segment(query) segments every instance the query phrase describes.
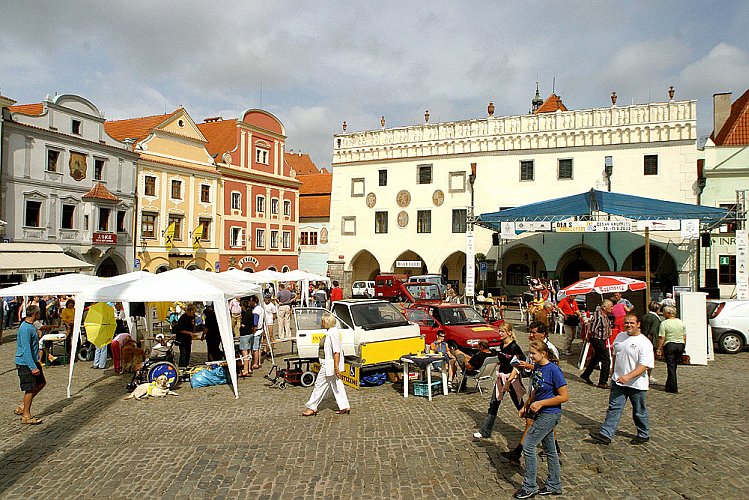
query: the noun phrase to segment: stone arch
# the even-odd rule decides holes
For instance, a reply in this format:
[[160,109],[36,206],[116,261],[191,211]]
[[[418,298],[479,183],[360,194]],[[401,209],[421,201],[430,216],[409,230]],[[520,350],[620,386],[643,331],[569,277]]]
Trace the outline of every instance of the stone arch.
[[370,252],[366,250],[360,250],[351,260],[349,266],[349,270],[352,274],[352,281],[374,280],[377,275],[380,274],[380,264],[374,255]]
[[157,274],[165,272],[170,270],[170,266],[169,265],[163,264],[156,268],[155,273]]
[[[453,288],[461,295],[465,285],[465,278],[466,256],[465,252],[461,251],[455,251],[444,259],[438,271],[446,282],[452,284]],[[478,282],[478,268],[476,268],[476,282]]]
[[99,263],[94,274],[99,277],[111,277],[120,274],[120,270],[115,259],[112,258],[112,256],[108,256]]
[[291,270],[289,266],[285,265],[282,268],[282,272],[289,272]]
[[[675,258],[661,247],[651,242],[650,251],[651,289],[664,291],[671,290],[674,286],[679,284],[677,267]],[[622,271],[645,271],[645,247],[643,246],[634,250],[624,261],[621,268]]]
[[[423,274],[427,274],[429,271],[424,259],[417,253],[411,250],[406,250],[399,255],[393,262],[391,268],[391,272],[398,274],[405,274],[409,276]],[[399,261],[408,261],[412,262],[421,261],[421,267],[403,267],[397,265]]]
[[252,273],[256,272],[250,267],[248,267],[243,269],[244,272]]
[[528,245],[520,244],[507,249],[503,254],[501,259],[502,281],[507,290],[510,295],[516,295],[521,293],[527,289],[526,276],[541,277],[546,277],[548,273],[545,262],[539,253]]
[[596,250],[586,245],[579,245],[569,249],[559,260],[556,267],[556,277],[560,282],[561,286],[564,287],[574,283],[579,280],[579,273],[587,271],[590,272],[608,272],[610,269],[609,265],[605,258]]
[[277,268],[274,266],[270,266],[266,269],[273,271],[277,271]]

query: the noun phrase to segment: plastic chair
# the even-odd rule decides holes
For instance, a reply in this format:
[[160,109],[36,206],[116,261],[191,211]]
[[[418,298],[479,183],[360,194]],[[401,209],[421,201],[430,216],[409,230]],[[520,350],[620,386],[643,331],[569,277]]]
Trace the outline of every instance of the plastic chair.
[[480,383],[485,380],[492,379],[492,380],[496,378],[495,370],[499,362],[497,356],[490,356],[485,359],[481,367],[473,374],[466,374],[466,371],[464,367],[460,384],[459,384],[457,392],[459,393],[463,385],[469,380],[475,381],[480,394],[483,395],[483,392],[481,388]]

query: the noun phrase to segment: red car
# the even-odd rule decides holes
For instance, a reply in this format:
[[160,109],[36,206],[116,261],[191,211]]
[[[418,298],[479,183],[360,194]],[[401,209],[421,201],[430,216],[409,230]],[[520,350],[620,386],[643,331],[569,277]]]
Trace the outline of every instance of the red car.
[[[499,347],[501,343],[498,332],[498,326],[488,324],[482,316],[469,305],[452,303],[416,303],[402,312],[407,319],[419,325],[421,332],[425,337],[427,344],[435,341],[438,330],[444,332],[446,341],[450,347],[455,347],[470,352],[478,350],[478,342],[483,339],[489,342],[490,347]],[[500,325],[501,321],[495,324]]]

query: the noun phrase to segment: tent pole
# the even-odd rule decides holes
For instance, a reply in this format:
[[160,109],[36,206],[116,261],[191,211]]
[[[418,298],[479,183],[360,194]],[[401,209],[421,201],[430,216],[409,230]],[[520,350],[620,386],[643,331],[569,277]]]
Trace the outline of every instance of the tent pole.
[[645,254],[646,294],[646,301],[645,308],[647,309],[651,299],[651,277],[650,254],[650,238],[649,229],[647,226],[645,229]]

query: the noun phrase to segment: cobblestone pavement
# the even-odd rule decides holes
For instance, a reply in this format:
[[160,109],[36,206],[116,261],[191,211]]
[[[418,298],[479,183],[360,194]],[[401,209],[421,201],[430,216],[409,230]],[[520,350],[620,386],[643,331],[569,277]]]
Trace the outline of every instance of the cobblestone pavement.
[[[484,416],[489,397],[473,393],[436,397],[432,403],[418,396],[405,399],[393,384],[348,392],[353,408],[351,415],[335,416],[333,398],[325,401],[317,418],[299,417],[311,389],[273,387],[261,376],[271,365],[266,361],[262,372],[239,382],[240,399],[235,400],[227,386],[193,389],[183,384],[178,390],[180,396],[142,401],[122,400],[129,377],[115,375],[112,370],[91,370],[88,363],[76,364],[73,399],[65,399],[67,367],[47,368],[48,385],[35,401],[33,413],[45,420],[39,427],[22,426],[13,412],[21,397],[14,364],[14,331],[9,331],[0,347],[0,393],[2,400],[0,458],[0,498],[246,498],[277,499],[336,498],[509,498],[522,482],[522,468],[511,464],[499,454],[518,443],[522,425],[508,399],[501,407],[493,438],[475,442],[471,436]],[[583,384],[570,362],[562,361],[571,394],[557,432],[562,450],[564,491],[567,498],[745,498],[749,489],[749,456],[747,367],[749,351],[736,355],[720,355],[707,367],[679,367],[680,393],[672,396],[657,384],[648,396],[652,434],[651,442],[640,447],[628,444],[635,431],[627,408],[612,446],[595,445],[586,435],[603,420],[609,392]],[[665,380],[665,365],[659,361],[655,376]],[[546,464],[540,462],[539,479],[545,478]],[[193,360],[200,362],[205,354],[196,352]],[[558,334],[551,337],[560,346]]]

